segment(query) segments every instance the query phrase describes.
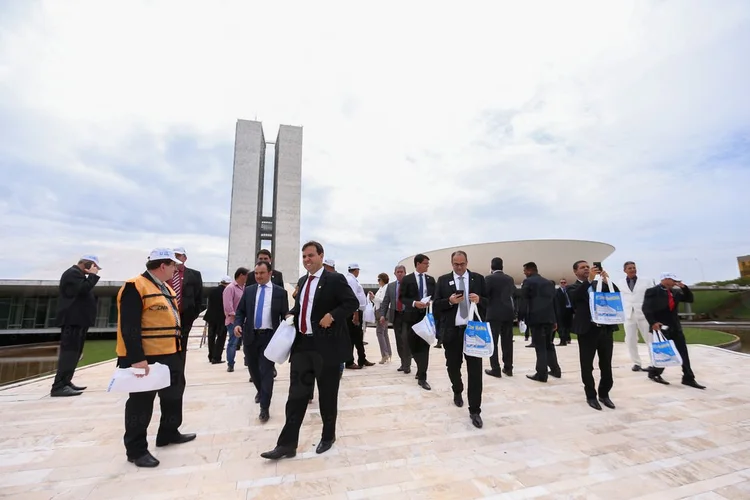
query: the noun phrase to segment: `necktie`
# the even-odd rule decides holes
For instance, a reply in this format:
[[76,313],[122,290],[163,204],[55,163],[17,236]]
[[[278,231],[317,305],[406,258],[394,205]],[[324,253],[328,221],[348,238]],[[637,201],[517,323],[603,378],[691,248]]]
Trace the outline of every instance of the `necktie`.
[[562,291],[566,299],[566,308],[571,308],[571,305],[569,297],[566,291],[566,288],[562,288]]
[[395,287],[395,291],[397,299],[397,311],[401,312],[402,310],[403,312],[403,304],[400,298],[399,292],[400,284],[397,280]]
[[419,274],[420,280],[419,285],[419,289],[420,299],[424,298],[424,279],[423,274]]
[[[465,295],[463,301],[459,303],[459,313],[462,319],[466,319],[468,316],[468,296]],[[465,287],[464,282],[465,276],[458,277],[458,290],[465,291]]]
[[177,325],[179,325],[179,314],[176,307],[174,301],[170,300],[171,294],[166,286],[163,283],[158,286],[162,292],[167,298],[171,307]]
[[307,316],[307,312],[309,299],[309,294],[310,290],[313,285],[313,281],[316,277],[311,275],[308,279],[303,299],[303,302],[301,312],[300,328],[300,332],[307,335],[307,328],[308,328],[306,316]]
[[629,279],[628,278],[627,283],[631,292],[634,290],[635,280],[633,279]]
[[262,324],[262,317],[264,301],[265,292],[266,286],[264,285],[260,285],[260,293],[259,298],[257,302],[255,314],[255,318],[254,327],[257,331],[261,328]]
[[667,289],[668,299],[668,306],[670,311],[673,311],[675,307],[675,303],[672,291],[669,289]]
[[175,292],[178,308],[182,309],[181,294],[181,276],[179,271],[176,269],[171,281],[172,287]]

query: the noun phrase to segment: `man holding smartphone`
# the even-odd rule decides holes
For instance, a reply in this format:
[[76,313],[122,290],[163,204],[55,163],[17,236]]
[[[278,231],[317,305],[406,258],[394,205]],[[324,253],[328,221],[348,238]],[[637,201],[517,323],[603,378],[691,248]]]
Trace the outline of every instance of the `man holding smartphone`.
[[82,353],[86,335],[89,328],[94,326],[96,318],[97,299],[92,291],[99,279],[98,273],[100,269],[98,257],[94,255],[83,255],[77,263],[65,271],[60,278],[57,314],[56,318],[61,330],[61,339],[59,351],[57,371],[50,393],[50,397],[64,397],[80,395],[87,387],[79,387],[72,383],[72,378]]

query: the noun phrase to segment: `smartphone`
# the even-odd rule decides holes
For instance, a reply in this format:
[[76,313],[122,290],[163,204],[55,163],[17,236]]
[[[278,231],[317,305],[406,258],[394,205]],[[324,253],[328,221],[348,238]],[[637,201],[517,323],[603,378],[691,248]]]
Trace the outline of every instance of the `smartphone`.
[[[89,261],[84,266],[85,269],[88,270],[92,268],[93,262]],[[144,371],[145,373],[145,370]]]
[[455,292],[457,296],[463,296],[464,294],[464,290],[458,290]]
[[599,270],[603,270],[602,263],[600,262],[593,262],[593,266],[597,267]]

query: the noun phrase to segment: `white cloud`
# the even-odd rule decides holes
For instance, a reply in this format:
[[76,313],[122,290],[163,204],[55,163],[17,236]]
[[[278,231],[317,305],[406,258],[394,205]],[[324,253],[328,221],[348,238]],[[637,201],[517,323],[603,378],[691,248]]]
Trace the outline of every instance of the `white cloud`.
[[[225,273],[233,133],[236,118],[262,119],[267,139],[274,138],[278,123],[304,125],[302,238],[319,237],[338,261],[359,261],[366,282],[410,253],[459,244],[527,238],[576,238],[606,241],[618,247],[612,261],[637,260],[644,273],[672,269],[693,280],[736,276],[735,256],[750,251],[744,215],[748,209],[750,102],[745,98],[750,76],[745,60],[750,36],[743,28],[750,19],[750,6],[741,0],[722,2],[721,10],[703,2],[473,2],[462,4],[434,2],[386,2],[368,10],[345,2],[195,2],[31,2],[0,17],[0,126],[0,169],[7,180],[0,208],[0,275],[55,278],[78,254],[94,248],[115,263],[111,278],[124,278],[141,268],[141,255],[157,244],[190,246],[191,263],[213,282]],[[173,203],[178,200],[155,215],[151,203]],[[86,214],[94,214],[98,224],[86,224]],[[27,248],[44,246],[41,258]]]

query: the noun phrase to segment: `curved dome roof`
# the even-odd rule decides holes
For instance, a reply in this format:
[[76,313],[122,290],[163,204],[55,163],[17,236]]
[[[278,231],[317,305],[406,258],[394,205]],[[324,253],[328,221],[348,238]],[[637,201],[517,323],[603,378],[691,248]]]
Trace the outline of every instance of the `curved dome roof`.
[[[576,279],[572,267],[573,263],[578,260],[586,260],[590,263],[596,261],[603,261],[615,251],[615,247],[605,243],[580,240],[523,240],[515,241],[475,244],[421,252],[430,258],[430,267],[428,273],[436,278],[452,271],[450,256],[456,250],[466,251],[468,258],[468,267],[472,271],[485,275],[490,273],[491,258],[500,257],[504,260],[504,272],[512,277],[518,285],[524,280],[523,265],[531,260],[537,264],[541,276],[557,281],[564,277],[570,282]],[[398,264],[406,266],[407,272],[414,272],[413,255],[401,260]]]

